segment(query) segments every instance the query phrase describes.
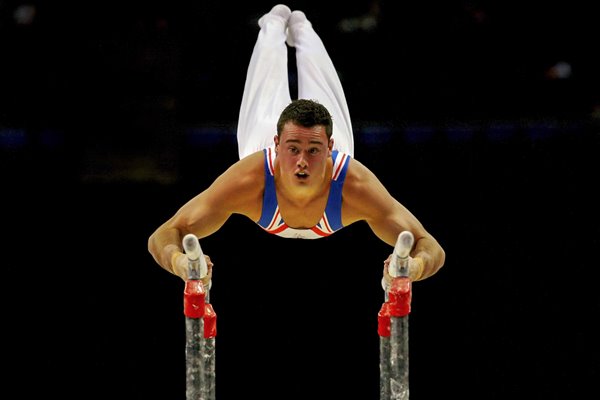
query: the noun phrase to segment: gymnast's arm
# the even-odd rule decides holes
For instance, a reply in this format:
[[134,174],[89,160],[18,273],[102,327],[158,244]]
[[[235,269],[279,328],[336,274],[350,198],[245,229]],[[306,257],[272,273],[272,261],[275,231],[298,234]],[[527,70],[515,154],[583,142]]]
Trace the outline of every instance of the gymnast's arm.
[[[205,190],[194,197],[181,207],[174,215],[155,230],[148,239],[148,250],[158,264],[165,270],[187,280],[187,259],[182,248],[182,240],[185,235],[191,233],[200,238],[208,236],[219,230],[233,213],[244,215],[254,220],[258,220],[262,202],[262,195],[264,188],[264,157],[261,151],[248,156],[232,165]],[[210,268],[213,264],[207,259]]]
[[[414,235],[415,243],[410,254],[409,273],[412,280],[421,280],[432,276],[442,267],[445,261],[445,252],[438,242],[412,213],[392,196],[375,175],[366,167],[356,160],[352,159],[344,185],[343,194],[343,213],[344,225],[360,220],[365,220],[377,237],[393,247],[396,243],[399,234],[405,230],[409,230]],[[390,258],[388,257],[384,269],[386,275]]]

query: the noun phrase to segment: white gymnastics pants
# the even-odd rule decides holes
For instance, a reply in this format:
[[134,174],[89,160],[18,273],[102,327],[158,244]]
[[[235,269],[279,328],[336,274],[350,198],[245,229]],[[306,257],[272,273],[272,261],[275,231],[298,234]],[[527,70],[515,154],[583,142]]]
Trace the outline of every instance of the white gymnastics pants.
[[[254,152],[261,150],[274,144],[273,137],[277,134],[276,126],[281,112],[291,101],[288,78],[288,62],[285,23],[281,18],[267,13],[262,19],[259,34],[252,53],[247,73],[238,122],[237,135],[239,155],[240,159]],[[351,122],[345,96],[338,75],[322,41],[313,28],[311,23],[306,20],[293,25],[293,36],[295,44],[298,79],[298,98],[316,100],[327,108],[332,116],[334,148],[354,156],[354,144]]]

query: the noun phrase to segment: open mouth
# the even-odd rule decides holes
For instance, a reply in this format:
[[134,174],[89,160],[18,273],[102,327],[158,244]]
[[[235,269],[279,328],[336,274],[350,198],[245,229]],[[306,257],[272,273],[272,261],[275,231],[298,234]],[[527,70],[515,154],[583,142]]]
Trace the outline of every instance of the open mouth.
[[307,173],[303,172],[300,172],[296,173],[296,176],[300,179],[306,179],[310,176]]

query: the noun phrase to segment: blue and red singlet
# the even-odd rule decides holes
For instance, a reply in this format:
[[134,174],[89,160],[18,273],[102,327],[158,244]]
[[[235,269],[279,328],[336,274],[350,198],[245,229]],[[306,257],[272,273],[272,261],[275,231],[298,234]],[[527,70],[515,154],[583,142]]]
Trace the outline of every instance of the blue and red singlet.
[[329,236],[338,230],[344,227],[341,220],[342,190],[347,170],[351,156],[336,150],[332,151],[333,166],[332,179],[328,198],[324,214],[316,225],[307,229],[297,229],[289,227],[282,218],[277,201],[275,189],[274,172],[273,166],[275,157],[274,147],[264,148],[265,160],[265,186],[261,218],[257,223],[266,231],[272,234],[287,238],[315,239]]

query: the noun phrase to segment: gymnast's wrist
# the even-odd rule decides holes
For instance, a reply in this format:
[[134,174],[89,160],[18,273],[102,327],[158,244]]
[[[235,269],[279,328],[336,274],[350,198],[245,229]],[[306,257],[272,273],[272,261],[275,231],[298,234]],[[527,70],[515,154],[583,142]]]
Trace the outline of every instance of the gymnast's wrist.
[[424,261],[422,257],[415,257],[413,258],[412,259],[412,267],[410,271],[411,280],[413,281],[417,281],[423,278],[425,265]]
[[184,254],[180,248],[177,245],[171,244],[164,247],[164,251],[167,261],[168,259],[168,264],[167,269],[174,274],[176,274],[177,258],[182,254]]

